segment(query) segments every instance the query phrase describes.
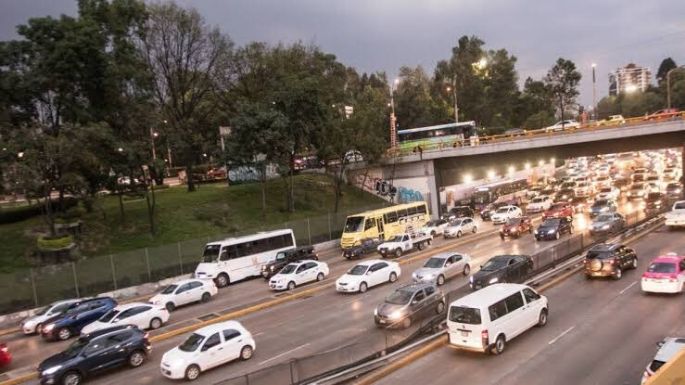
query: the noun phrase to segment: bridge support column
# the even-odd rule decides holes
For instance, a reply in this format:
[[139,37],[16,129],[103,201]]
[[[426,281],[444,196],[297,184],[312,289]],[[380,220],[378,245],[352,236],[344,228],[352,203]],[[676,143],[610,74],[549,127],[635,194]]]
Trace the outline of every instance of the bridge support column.
[[685,141],[682,145],[681,152],[681,181],[681,198],[685,197]]

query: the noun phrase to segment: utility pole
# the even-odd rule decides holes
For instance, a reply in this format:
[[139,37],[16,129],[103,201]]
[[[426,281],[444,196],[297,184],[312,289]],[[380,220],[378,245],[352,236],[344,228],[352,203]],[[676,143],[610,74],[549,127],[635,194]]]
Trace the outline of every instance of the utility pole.
[[390,146],[392,150],[396,149],[397,145],[396,119],[395,113],[394,98],[394,89],[397,85],[399,83],[399,79],[395,79],[393,83],[390,87],[391,105],[390,128]]
[[596,73],[595,75],[596,64],[592,62],[592,74],[593,94],[593,114],[595,122],[598,118],[597,111],[596,90]]

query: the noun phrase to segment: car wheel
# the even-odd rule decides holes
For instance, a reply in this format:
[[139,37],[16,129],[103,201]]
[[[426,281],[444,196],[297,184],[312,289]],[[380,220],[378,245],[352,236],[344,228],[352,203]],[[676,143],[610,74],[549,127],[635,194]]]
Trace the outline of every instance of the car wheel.
[[633,258],[631,265],[631,269],[637,269],[638,267],[638,262],[637,258]]
[[560,239],[560,235],[559,232],[556,232],[555,237],[556,240],[559,240]]
[[253,353],[253,349],[250,345],[246,345],[241,349],[240,356],[241,360],[245,361],[250,359],[252,357]]
[[472,233],[474,234],[477,233],[477,228],[475,225],[472,229]]
[[397,279],[397,274],[395,272],[391,272],[389,276],[389,281],[390,283],[394,283]]
[[435,231],[431,231],[431,236],[435,237],[436,236],[436,232]]
[[457,238],[460,238],[462,236],[462,232],[460,231],[458,231],[456,235]]
[[440,301],[436,307],[436,314],[442,314],[445,309],[445,303]]
[[359,286],[359,291],[360,293],[364,293],[366,292],[368,287],[366,283],[365,282],[361,282]]
[[34,333],[35,332],[37,334],[41,334],[42,330],[42,326],[44,326],[40,323],[36,325]]
[[540,313],[539,318],[537,325],[538,326],[542,327],[546,325],[547,323],[548,317],[548,313],[547,309],[543,309]]
[[70,338],[72,333],[71,332],[68,328],[61,328],[57,333],[58,339],[63,341],[68,339]]
[[440,286],[444,285],[445,281],[445,277],[443,275],[439,275],[436,281],[437,285]]
[[428,245],[431,245],[432,243],[432,239],[428,239],[427,242]]
[[616,280],[620,280],[622,277],[622,272],[621,268],[617,268],[617,269],[613,277]]
[[402,327],[405,329],[409,328],[411,326],[412,322],[410,317],[406,317],[402,322]]
[[186,369],[185,376],[188,381],[193,381],[197,379],[200,375],[200,370],[199,366],[192,364],[194,365],[191,365]]
[[422,250],[424,245],[423,246],[423,242],[419,242],[417,245],[417,248],[419,251]]
[[129,357],[128,362],[131,367],[135,368],[140,366],[145,362],[146,356],[142,351],[134,351]]
[[61,381],[63,385],[78,385],[81,383],[82,377],[80,373],[72,371],[67,373],[63,376],[62,381]]
[[201,302],[204,303],[208,302],[211,298],[211,297],[210,293],[206,292],[202,294],[201,298]]
[[463,269],[463,274],[464,276],[468,276],[470,273],[470,265],[466,264]]
[[317,275],[316,280],[318,281],[322,281],[325,277],[324,273],[320,272]]
[[217,287],[220,288],[227,287],[230,282],[229,276],[224,273],[222,273],[216,278],[215,282]]
[[396,258],[399,258],[402,254],[402,250],[398,248],[397,250],[396,248],[394,254]]
[[294,281],[290,281],[287,286],[287,289],[292,291],[293,290],[296,288],[296,285]]
[[500,234],[500,237],[503,242],[505,240],[505,236],[502,234]]
[[172,302],[168,302],[165,306],[165,309],[166,307],[167,311],[172,312],[174,311],[176,307],[174,303]]
[[161,319],[157,317],[154,317],[150,322],[149,328],[153,330],[157,329],[161,327],[163,323]]
[[497,338],[493,349],[493,353],[497,355],[499,355],[503,353],[505,349],[506,345],[506,340],[504,336],[500,334]]

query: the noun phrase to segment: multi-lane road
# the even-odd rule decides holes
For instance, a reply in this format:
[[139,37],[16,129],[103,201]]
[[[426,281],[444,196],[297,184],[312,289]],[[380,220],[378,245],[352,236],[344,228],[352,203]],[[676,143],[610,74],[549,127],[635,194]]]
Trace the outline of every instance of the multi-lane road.
[[685,303],[681,295],[646,295],[641,292],[639,279],[652,257],[670,252],[685,253],[685,238],[682,233],[670,232],[662,228],[632,244],[640,258],[638,269],[626,272],[620,281],[606,280],[586,280],[582,274],[577,274],[545,292],[550,304],[549,323],[543,328],[534,328],[512,341],[502,356],[491,356],[454,350],[445,346],[384,378],[379,384],[414,384],[421,383],[437,385],[459,383],[485,385],[489,384],[566,385],[631,385],[638,384],[646,365],[652,360],[657,349],[655,344],[666,336],[685,336]]
[[[563,241],[535,242],[531,234],[516,240],[501,241],[495,233],[483,234],[496,228],[490,222],[479,225],[479,234],[466,236],[459,240],[436,240],[433,246],[421,253],[414,253],[402,258],[402,275],[397,283],[378,286],[361,295],[342,295],[335,292],[331,283],[355,263],[341,259],[339,251],[329,251],[320,256],[331,267],[331,274],[324,282],[295,290],[295,293],[320,287],[307,296],[250,313],[238,319],[253,333],[257,344],[255,355],[250,361],[232,363],[203,374],[198,382],[208,384],[261,369],[297,357],[305,356],[335,348],[361,338],[391,343],[404,337],[411,331],[387,331],[377,329],[373,322],[373,309],[395,288],[411,280],[411,272],[423,264],[427,257],[441,250],[457,251],[471,255],[473,259],[472,266],[474,270],[493,255],[506,253],[533,254]],[[208,303],[189,306],[175,311],[168,326],[152,333],[153,336],[209,318],[252,306],[287,294],[276,294],[270,291],[262,279],[253,279],[220,290],[220,294]],[[170,383],[159,374],[160,359],[163,353],[182,342],[186,334],[154,343],[152,358],[143,367],[133,370],[123,370],[94,378],[92,384],[145,384]],[[62,350],[69,342],[45,343],[38,337],[4,336],[15,358],[12,368],[35,367],[43,359]],[[587,311],[594,309],[601,311],[607,306],[604,296],[597,298],[594,292],[586,287],[578,288],[580,297],[567,299],[571,304],[557,306],[554,296],[550,298],[553,315],[557,317],[579,306]],[[465,286],[468,279],[459,277],[446,284],[442,290],[446,292]],[[542,332],[555,334],[557,328],[572,327],[552,323]],[[603,288],[606,282],[591,282],[589,287]],[[655,341],[651,341],[646,348],[643,344],[642,349],[651,352]],[[534,361],[520,361],[530,366]],[[612,322],[612,316],[601,322]],[[509,356],[513,348],[504,355]],[[590,290],[583,296],[583,290]],[[583,332],[580,323],[577,328]],[[617,283],[621,285],[628,279]]]

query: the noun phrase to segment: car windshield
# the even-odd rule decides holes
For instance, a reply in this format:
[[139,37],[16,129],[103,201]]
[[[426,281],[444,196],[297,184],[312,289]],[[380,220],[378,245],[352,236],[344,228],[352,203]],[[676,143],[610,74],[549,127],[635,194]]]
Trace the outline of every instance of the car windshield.
[[593,206],[598,207],[605,206],[609,203],[608,202],[607,200],[598,200],[594,202]]
[[47,312],[51,307],[52,306],[48,306],[41,308],[39,311],[34,314],[34,316],[38,316],[46,314]]
[[481,270],[486,271],[495,271],[500,269],[506,266],[508,262],[508,260],[500,258],[493,258],[486,262],[481,268]]
[[193,333],[186,339],[184,343],[179,346],[179,350],[186,352],[192,352],[196,350],[200,345],[204,339],[205,337],[201,335],[194,333]]
[[603,215],[599,215],[596,220],[598,222],[608,222],[613,220],[613,216],[612,215],[604,214]]
[[612,192],[611,188],[603,188],[599,190],[601,191],[599,192],[604,193],[610,193]]
[[351,216],[353,217],[348,217],[346,222],[345,225],[344,232],[349,233],[358,232],[363,231],[364,221],[364,217],[358,216]]
[[444,258],[437,258],[433,257],[426,261],[426,262],[423,267],[430,268],[439,268],[443,267],[445,260]]
[[411,299],[413,295],[413,291],[407,290],[397,290],[387,297],[385,301],[386,303],[398,305],[404,305],[408,303]]
[[679,184],[673,183],[671,183],[667,185],[667,190],[672,190],[679,189]]
[[478,309],[471,308],[459,306],[452,306],[450,309],[449,321],[456,322],[464,324],[476,325],[481,324],[481,317],[480,310]]
[[351,275],[361,275],[365,274],[369,266],[367,265],[356,265],[348,271],[348,274]]
[[657,200],[661,198],[661,194],[659,193],[651,193],[647,195],[647,200]]
[[562,204],[555,204],[550,207],[550,210],[560,210],[564,208],[564,205]]
[[206,245],[203,253],[202,262],[207,263],[215,262],[218,259],[221,246],[219,245]]
[[586,258],[591,259],[609,259],[614,257],[614,253],[610,251],[606,250],[591,250],[587,252]]
[[685,209],[685,201],[681,202],[675,203],[673,209],[676,210],[681,210]]
[[541,226],[546,227],[557,227],[560,223],[561,220],[557,218],[549,218],[545,220],[544,221],[541,225]]
[[507,225],[519,225],[517,224],[521,223],[521,218],[512,218],[507,221]]
[[425,225],[428,227],[432,227],[440,225],[443,222],[436,220],[431,220]]
[[543,197],[537,197],[533,199],[532,198],[531,203],[540,203],[545,201],[547,199]]
[[98,321],[105,323],[108,323],[114,319],[120,312],[119,310],[113,309],[103,315]]
[[452,226],[456,226],[454,227],[461,226],[463,222],[463,220],[459,219],[454,221],[449,225]]
[[498,209],[497,209],[496,213],[506,213],[510,210],[509,209],[508,207],[503,207]]
[[650,265],[647,271],[651,273],[675,273],[676,271],[676,266],[674,263],[662,262],[655,262],[651,264]]
[[169,285],[160,293],[163,294],[171,294],[177,289],[178,285]]
[[75,357],[77,355],[82,351],[84,347],[88,345],[88,340],[85,338],[80,338],[75,341],[65,350],[64,351],[65,356],[71,358],[71,357]]
[[632,191],[633,190],[637,190],[642,189],[644,185],[640,183],[641,184],[635,184],[631,186]]
[[397,236],[396,236],[390,239],[390,242],[402,242],[403,236],[401,235]]
[[286,253],[284,252],[278,252],[276,256],[276,260],[279,261],[285,260],[286,258]]
[[278,273],[281,274],[290,274],[294,272],[298,266],[297,264],[288,264]]

